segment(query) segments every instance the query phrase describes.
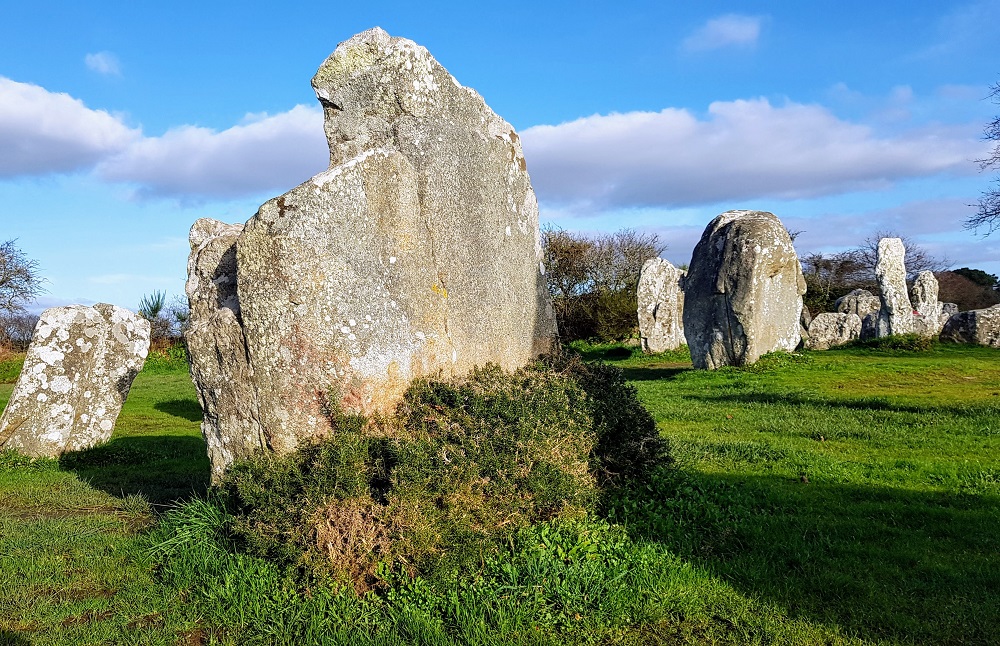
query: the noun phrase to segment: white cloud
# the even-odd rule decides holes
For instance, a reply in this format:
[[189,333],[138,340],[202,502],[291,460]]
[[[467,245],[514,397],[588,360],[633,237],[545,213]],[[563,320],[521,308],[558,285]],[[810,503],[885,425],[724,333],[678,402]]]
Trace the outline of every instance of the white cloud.
[[591,116],[555,126],[535,126],[521,133],[530,172],[540,200],[581,210],[599,211],[627,207],[674,207],[746,200],[752,198],[795,199],[888,187],[896,180],[942,174],[975,174],[976,168],[972,161],[985,151],[976,125],[965,128],[935,126],[892,136],[880,136],[868,126],[841,120],[821,106],[790,103],[776,108],[764,99],[712,103],[704,120],[683,109]]
[[735,14],[727,14],[709,20],[701,27],[685,39],[681,45],[683,50],[691,52],[703,51],[733,46],[754,46],[760,35],[762,18],[758,16],[750,16]]
[[102,158],[119,151],[140,137],[140,131],[128,127],[118,118],[104,111],[87,108],[83,102],[64,93],[54,93],[36,85],[17,82],[0,76],[0,157],[0,177],[8,177],[73,171],[89,167]]
[[184,126],[170,130],[162,136],[142,139],[98,166],[98,175],[107,180],[135,184],[142,196],[231,198],[266,191],[288,189],[326,168],[330,159],[323,129],[323,116],[321,110],[300,105],[277,115],[249,115],[243,123],[220,132],[202,127]]
[[112,52],[105,51],[94,53],[88,53],[85,57],[85,63],[88,69],[103,75],[112,76],[121,76],[121,68],[120,61]]

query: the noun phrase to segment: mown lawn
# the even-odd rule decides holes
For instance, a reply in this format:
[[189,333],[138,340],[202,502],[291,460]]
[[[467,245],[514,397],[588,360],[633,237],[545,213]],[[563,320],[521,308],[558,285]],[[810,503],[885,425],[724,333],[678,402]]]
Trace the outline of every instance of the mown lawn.
[[[513,538],[508,552],[484,555],[479,571],[459,573],[450,581],[420,579],[359,599],[350,590],[305,589],[272,565],[236,552],[219,537],[226,515],[205,499],[208,467],[198,429],[199,408],[183,365],[152,365],[138,377],[109,444],[54,460],[28,461],[9,454],[0,458],[0,644],[97,643],[665,643],[769,643],[996,644],[1000,604],[1000,351],[942,345],[929,352],[842,350],[766,359],[754,369],[697,372],[681,354],[639,358],[612,352],[671,444],[677,464],[605,502],[605,517],[570,526],[540,526]],[[196,501],[163,516],[173,500]],[[0,405],[5,403],[12,385],[0,383]],[[587,348],[590,356],[605,356],[606,348]]]

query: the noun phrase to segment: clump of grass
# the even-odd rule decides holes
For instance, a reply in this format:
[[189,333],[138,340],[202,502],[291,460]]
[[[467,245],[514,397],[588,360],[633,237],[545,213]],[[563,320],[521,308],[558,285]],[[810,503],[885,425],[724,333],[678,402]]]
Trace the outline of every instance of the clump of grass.
[[856,340],[841,347],[885,351],[926,352],[932,350],[935,346],[935,339],[912,333],[910,334],[892,335],[863,340]]
[[519,529],[541,521],[580,518],[595,509],[601,490],[668,461],[667,449],[653,422],[618,369],[602,365],[590,366],[575,358],[560,354],[511,373],[494,366],[483,367],[458,381],[420,380],[410,387],[393,417],[371,419],[331,412],[332,434],[285,457],[262,456],[234,465],[219,487],[232,517],[230,533],[248,553],[278,562],[310,578],[327,576],[350,583],[358,592],[384,585],[387,572],[433,575],[477,562]]

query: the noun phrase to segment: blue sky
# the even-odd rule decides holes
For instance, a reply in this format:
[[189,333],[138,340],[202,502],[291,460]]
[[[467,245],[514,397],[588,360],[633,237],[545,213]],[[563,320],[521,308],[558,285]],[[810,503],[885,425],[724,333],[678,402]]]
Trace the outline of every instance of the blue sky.
[[795,231],[799,253],[848,249],[879,230],[903,233],[951,263],[1000,273],[1000,232],[985,239],[961,228],[990,179],[973,161],[986,153],[982,127],[1000,108],[984,99],[1000,74],[995,48],[1000,0],[961,2],[832,2],[694,2],[314,3],[200,2],[140,3],[0,2],[0,241],[16,237],[25,254],[39,261],[49,291],[38,305],[104,301],[135,309],[141,296],[156,290],[183,295],[188,229],[199,216],[243,222],[264,202],[325,169],[327,160],[321,113],[308,81],[340,41],[375,25],[425,46],[461,82],[482,94],[490,106],[519,130],[544,222],[587,233],[627,227],[658,232],[669,246],[666,258],[684,264],[705,225],[721,211],[739,207],[772,211]]

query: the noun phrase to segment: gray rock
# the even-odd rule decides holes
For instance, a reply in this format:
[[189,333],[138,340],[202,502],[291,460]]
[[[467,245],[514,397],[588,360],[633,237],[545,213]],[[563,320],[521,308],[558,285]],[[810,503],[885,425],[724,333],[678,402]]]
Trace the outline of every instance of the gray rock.
[[942,319],[942,305],[938,299],[938,282],[932,271],[923,271],[917,277],[910,292],[913,311],[913,322],[914,332],[930,338],[938,336],[943,326]]
[[808,335],[808,330],[813,318],[807,306],[804,303],[801,311],[799,323],[800,335],[803,342],[805,341]]
[[996,348],[1000,348],[1000,308],[992,307],[990,308],[961,312],[950,317],[939,336],[941,340],[950,342],[982,345]]
[[861,337],[862,319],[853,313],[831,313],[827,312],[819,314],[813,318],[808,330],[808,334],[805,344],[806,348],[814,350],[824,350],[834,346],[844,344]]
[[786,229],[773,214],[759,211],[729,211],[718,216],[709,224],[695,248],[685,282],[684,330],[695,367],[712,369],[728,365],[743,365],[752,363],[763,354],[776,350],[794,351],[800,340],[799,321],[806,287],[797,257]]
[[413,378],[428,375],[459,376],[488,361],[513,370],[555,346],[555,320],[543,273],[537,206],[517,133],[472,90],[462,86],[422,47],[374,28],[343,42],[318,70],[312,84],[324,110],[331,168],[281,196],[264,203],[237,240],[238,293],[250,365],[257,388],[261,425],[268,430],[271,449],[281,452],[293,449],[300,440],[329,433],[328,410],[369,413],[392,410]]
[[946,314],[950,317],[952,315],[959,313],[959,309],[957,305],[958,304],[946,302],[941,302],[941,308],[942,314]]
[[854,289],[846,295],[836,300],[834,304],[835,311],[841,313],[853,313],[863,319],[867,315],[874,312],[878,312],[881,306],[879,298],[866,289]]
[[685,343],[682,323],[683,295],[680,285],[684,272],[676,268],[668,261],[661,258],[652,258],[645,262],[641,271],[637,292],[639,332],[643,351],[647,353],[657,353],[677,348]]
[[191,373],[204,414],[201,429],[207,444],[213,481],[217,481],[232,462],[267,448],[268,444],[265,429],[261,426],[257,393],[242,327],[237,288],[236,241],[244,225],[229,225],[210,219],[200,219],[192,227],[189,238],[191,247],[186,288],[190,307],[189,327],[184,334],[191,362]]
[[149,350],[150,326],[148,322],[129,310],[102,303],[91,307],[79,305],[51,308],[43,312],[35,328],[22,370],[0,421],[0,446],[37,457],[57,457],[65,452],[85,449],[109,439],[135,376],[141,369]]
[[913,333],[913,310],[907,293],[906,278],[906,271],[904,263],[905,250],[900,238],[883,238],[879,240],[875,273],[879,287],[881,304],[876,327],[876,336],[880,337],[893,335]]
[[862,320],[862,324],[860,338],[862,340],[869,340],[877,337],[877,330],[879,314],[877,311],[867,314]]

